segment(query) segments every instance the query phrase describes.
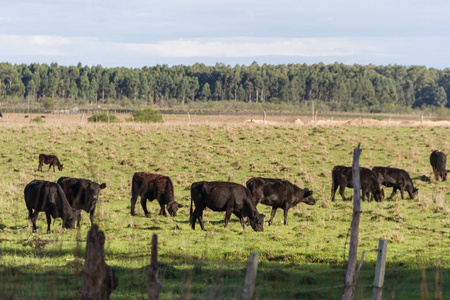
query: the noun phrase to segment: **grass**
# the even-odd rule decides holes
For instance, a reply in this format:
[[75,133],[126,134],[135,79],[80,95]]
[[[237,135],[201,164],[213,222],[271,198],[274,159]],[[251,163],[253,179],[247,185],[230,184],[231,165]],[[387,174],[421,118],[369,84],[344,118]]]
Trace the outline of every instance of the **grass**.
[[[370,299],[379,238],[389,240],[384,295],[391,298],[434,297],[442,287],[443,298],[449,298],[450,234],[449,202],[450,187],[447,182],[423,181],[432,174],[428,159],[432,149],[450,153],[447,127],[314,127],[237,125],[99,124],[78,125],[74,124],[56,125],[30,123],[25,125],[5,125],[0,127],[0,138],[3,142],[0,151],[0,212],[0,290],[17,299],[56,299],[73,297],[81,290],[84,248],[89,224],[88,214],[84,211],[81,230],[62,230],[60,218],[52,224],[52,233],[46,234],[45,214],[41,213],[37,221],[38,233],[32,233],[28,225],[27,212],[23,198],[23,188],[33,179],[56,181],[61,176],[86,178],[107,184],[107,188],[101,191],[95,217],[96,222],[106,235],[105,251],[107,264],[115,267],[120,286],[112,293],[112,299],[147,298],[147,267],[150,262],[150,246],[152,233],[158,234],[159,246],[160,279],[163,283],[162,299],[190,296],[194,298],[239,298],[243,286],[248,255],[252,250],[261,253],[255,290],[259,298],[339,298],[343,290],[344,266],[348,253],[349,234],[352,212],[352,202],[343,202],[338,194],[335,202],[330,202],[331,170],[335,164],[351,165],[352,151],[360,142],[362,150],[360,165],[368,167],[379,165],[403,168],[409,172],[419,190],[419,198],[401,200],[399,194],[391,201],[362,203],[359,248],[358,252],[367,251],[356,291],[357,299]],[[249,226],[243,231],[234,215],[228,228],[224,228],[223,214],[206,210],[204,214],[206,232],[189,228],[190,184],[203,180],[223,180],[244,184],[252,176],[284,178],[300,186],[312,189],[317,203],[313,206],[301,204],[289,211],[287,227],[283,225],[283,214],[279,209],[272,226],[265,225],[264,232],[256,233]],[[134,217],[130,216],[130,191],[132,174],[137,171],[160,173],[171,177],[174,183],[176,201],[186,205],[179,210],[176,218],[158,216],[159,208],[156,201],[146,204],[152,216],[145,218],[139,204]],[[63,172],[37,171],[38,153],[56,154],[64,166]],[[270,217],[270,207],[259,205],[259,211]],[[346,196],[352,196],[352,189],[346,189]],[[443,284],[436,284],[442,277]]]

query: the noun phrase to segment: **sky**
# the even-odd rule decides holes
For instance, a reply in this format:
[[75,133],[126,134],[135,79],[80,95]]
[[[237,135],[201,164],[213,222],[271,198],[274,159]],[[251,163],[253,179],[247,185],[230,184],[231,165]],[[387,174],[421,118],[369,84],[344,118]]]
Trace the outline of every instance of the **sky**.
[[419,1],[413,0],[333,0],[207,0],[125,0],[0,0],[0,61],[16,64],[51,63],[68,66],[80,64],[90,66],[141,68],[145,66],[166,65],[191,65],[198,63],[214,66],[218,63],[232,66],[256,63],[260,65],[335,63],[369,65],[417,65],[441,69],[450,68],[450,1],[438,0]]

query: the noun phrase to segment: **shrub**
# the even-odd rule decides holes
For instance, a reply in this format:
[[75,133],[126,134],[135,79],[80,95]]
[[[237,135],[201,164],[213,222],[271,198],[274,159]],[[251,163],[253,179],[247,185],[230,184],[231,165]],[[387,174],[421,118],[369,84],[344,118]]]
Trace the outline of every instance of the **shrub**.
[[33,118],[32,121],[32,122],[37,123],[44,123],[45,121],[40,117],[35,117],[37,118]]
[[115,115],[111,115],[106,113],[102,113],[100,114],[94,114],[90,117],[88,119],[89,122],[107,122],[111,123],[116,122],[120,122],[120,121]]
[[134,121],[139,122],[157,122],[162,123],[163,121],[162,114],[159,112],[150,108],[146,109],[140,110],[135,110],[133,113]]

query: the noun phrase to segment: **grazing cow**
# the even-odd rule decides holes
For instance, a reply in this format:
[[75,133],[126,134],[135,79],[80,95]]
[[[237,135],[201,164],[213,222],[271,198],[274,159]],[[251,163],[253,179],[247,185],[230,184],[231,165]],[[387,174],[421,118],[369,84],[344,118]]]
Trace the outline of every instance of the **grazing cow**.
[[54,155],[39,154],[39,161],[38,170],[42,171],[42,168],[43,164],[49,164],[49,171],[52,165],[55,173],[55,164],[61,172],[62,168],[63,170],[63,166],[60,162],[58,158]]
[[29,212],[28,216],[32,223],[34,233],[37,229],[36,224],[36,220],[39,212],[45,212],[47,219],[47,232],[50,232],[51,216],[55,219],[60,217],[63,221],[62,225],[66,228],[74,229],[75,220],[79,212],[72,208],[67,200],[63,190],[57,183],[39,180],[34,180],[27,184],[24,190],[24,195],[27,208]]
[[448,170],[446,170],[446,164],[447,160],[446,155],[442,152],[435,150],[431,153],[430,158],[430,163],[432,167],[434,176],[437,181],[442,177],[442,181],[446,181],[446,177],[448,172]]
[[[380,185],[375,174],[371,170],[367,168],[360,167],[360,181],[362,193],[362,201],[367,195],[369,201],[371,200],[369,196],[371,192],[377,202],[382,201],[384,197],[384,190],[380,189]],[[332,181],[331,196],[331,200],[334,201],[336,191],[339,186],[339,192],[345,202],[344,191],[346,187],[353,188],[352,167],[339,166],[335,166],[332,171]]]
[[399,189],[401,194],[401,199],[404,199],[404,191],[408,192],[411,199],[415,198],[418,193],[418,189],[414,187],[413,183],[409,175],[405,170],[396,168],[386,167],[373,167],[372,170],[376,176],[379,183],[387,187],[393,187],[393,191],[389,199],[390,201]]
[[[201,182],[194,182],[191,186],[190,226],[195,230],[195,223],[198,218],[202,230],[205,230],[203,222],[203,210],[207,207],[214,211],[225,211],[225,227],[227,227],[232,213],[238,217],[243,230],[244,230],[244,217],[248,217],[252,228],[256,231],[263,231],[264,220],[264,216],[257,211],[256,206],[253,202],[251,193],[247,188],[240,184],[229,182],[209,182],[203,181]],[[195,205],[194,213],[192,210],[192,201]]]
[[96,204],[99,198],[99,194],[100,190],[106,188],[106,183],[99,184],[93,181],[85,179],[65,177],[60,177],[57,182],[62,188],[65,194],[68,201],[73,208],[78,210],[78,214],[77,227],[80,228],[81,215],[80,210],[84,210],[90,214],[91,227],[94,223],[94,215],[96,207]]
[[288,225],[287,220],[288,210],[292,207],[296,206],[298,203],[303,202],[311,205],[315,205],[315,200],[312,195],[314,192],[307,189],[302,189],[286,180],[278,179],[274,179],[255,177],[248,180],[246,184],[247,187],[252,194],[255,205],[261,203],[265,205],[272,206],[271,216],[268,224],[271,225],[277,209],[280,208],[284,210],[284,225]]
[[138,196],[141,196],[140,201],[146,217],[150,216],[146,206],[146,200],[152,201],[156,199],[160,206],[160,211],[159,215],[167,216],[165,206],[167,206],[167,210],[171,216],[176,217],[177,210],[184,206],[174,200],[174,190],[172,180],[167,176],[142,172],[136,172],[133,176],[132,180],[131,215],[135,216],[135,206]]

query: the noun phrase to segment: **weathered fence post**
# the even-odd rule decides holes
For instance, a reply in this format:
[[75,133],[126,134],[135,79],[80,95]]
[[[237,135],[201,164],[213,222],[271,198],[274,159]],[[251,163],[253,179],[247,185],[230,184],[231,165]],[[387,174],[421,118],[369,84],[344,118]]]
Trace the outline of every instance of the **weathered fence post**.
[[87,300],[99,300],[108,299],[113,290],[118,286],[118,281],[113,268],[107,265],[104,260],[104,250],[105,236],[103,232],[99,230],[98,225],[93,224],[87,235],[85,258],[85,263],[83,269],[83,284],[80,299]]
[[[345,280],[345,285],[343,294],[341,299],[353,299],[354,297],[355,285],[359,270],[356,273],[357,252],[358,248],[359,226],[361,210],[361,187],[360,180],[359,157],[362,150],[360,148],[360,144],[358,144],[358,147],[354,149],[353,156],[352,173],[354,190],[353,205],[353,213],[351,227],[351,233],[349,254],[346,273]],[[361,267],[363,260],[361,260],[359,268]]]
[[266,111],[264,111],[263,114],[263,124],[266,124]]
[[157,278],[157,235],[153,233],[152,239],[151,258],[151,262],[148,273],[148,299],[150,300],[154,300],[159,299],[159,295],[162,288],[162,284],[161,283]]
[[84,117],[85,113],[84,115],[84,111],[81,117],[80,124],[82,124]]
[[245,284],[243,292],[243,299],[247,300],[253,298],[257,270],[259,257],[259,253],[255,252],[251,252],[249,256],[246,275]]
[[372,296],[372,300],[378,300],[382,299],[382,289],[384,282],[385,269],[387,249],[387,243],[389,243],[385,240],[381,239],[379,240],[378,253],[376,267],[374,282],[373,292]]

